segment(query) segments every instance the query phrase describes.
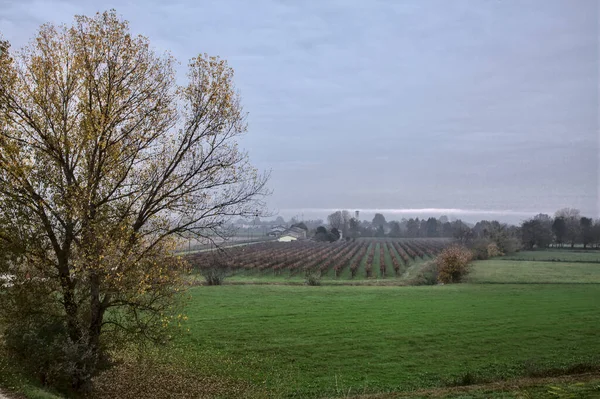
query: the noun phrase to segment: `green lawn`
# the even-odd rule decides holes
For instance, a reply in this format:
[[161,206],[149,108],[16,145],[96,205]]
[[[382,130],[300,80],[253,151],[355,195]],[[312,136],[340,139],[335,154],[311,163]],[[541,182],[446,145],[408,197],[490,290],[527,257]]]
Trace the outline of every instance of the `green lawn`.
[[[156,350],[148,359],[163,365],[175,365],[160,386],[174,394],[170,381],[182,376],[176,386],[184,392],[194,392],[190,386],[208,380],[223,397],[280,397],[297,398],[346,397],[350,394],[378,393],[377,398],[406,397],[503,398],[600,397],[600,373],[565,381],[535,380],[522,386],[511,381],[504,384],[430,391],[474,375],[476,381],[496,381],[530,375],[532,371],[564,369],[577,364],[590,365],[600,370],[600,263],[591,263],[596,252],[532,251],[517,254],[518,258],[507,257],[475,262],[466,284],[416,287],[335,285],[353,283],[348,277],[325,279],[326,285],[318,287],[302,286],[303,276],[287,278],[249,273],[231,277],[228,282],[242,285],[191,288],[186,314],[189,318],[171,347]],[[356,284],[398,283],[414,276],[424,261],[411,262],[401,278],[357,279]],[[142,371],[161,369],[143,365],[130,375],[141,379],[133,385],[150,385],[155,376]],[[0,382],[2,369],[10,370],[10,361],[0,356]],[[548,252],[568,261],[543,261]],[[114,379],[105,377],[105,386],[115,386]],[[374,271],[378,271],[379,253],[375,252]],[[119,396],[119,389],[100,398]],[[38,398],[42,396],[27,393],[27,397]],[[396,391],[399,396],[385,395]],[[364,273],[364,260],[359,273]]]
[[[270,387],[287,396],[314,397],[339,395],[343,392],[380,392],[437,386],[444,380],[451,379],[470,371],[492,378],[517,376],[523,373],[525,364],[559,367],[566,364],[600,361],[600,313],[598,309],[600,285],[466,285],[419,287],[333,287],[246,286],[197,287],[191,290],[192,301],[188,309],[190,334],[177,341],[187,361],[201,363],[198,353],[204,358],[212,358],[215,372],[234,369],[237,377]],[[224,368],[223,362],[236,362],[235,368]]]
[[574,262],[588,262],[593,263],[595,262],[600,263],[600,250],[587,250],[589,251],[579,250],[551,249],[546,250],[524,251],[500,258],[504,260],[517,260],[540,261],[551,261]]
[[498,259],[474,262],[470,273],[467,280],[473,283],[600,283],[600,264],[592,263],[566,262],[522,261],[510,261]]

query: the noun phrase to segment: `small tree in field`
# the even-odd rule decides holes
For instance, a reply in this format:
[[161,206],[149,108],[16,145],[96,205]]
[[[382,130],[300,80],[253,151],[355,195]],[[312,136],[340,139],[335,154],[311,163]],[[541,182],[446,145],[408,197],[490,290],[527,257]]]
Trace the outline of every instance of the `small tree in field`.
[[[0,275],[11,275],[12,286],[0,285],[0,305],[1,325],[10,326],[9,336],[17,339],[32,327],[48,333],[59,354],[47,360],[64,359],[68,364],[62,368],[77,391],[85,388],[109,348],[131,337],[161,341],[178,296],[180,274],[186,265],[171,253],[179,237],[212,237],[230,217],[255,215],[263,206],[267,176],[261,176],[250,165],[246,154],[237,148],[236,138],[246,130],[245,116],[233,85],[233,71],[222,59],[202,55],[190,60],[187,85],[176,85],[173,57],[154,53],[145,37],[130,34],[128,24],[111,11],[89,17],[77,16],[72,27],[44,24],[30,45],[12,55],[6,42],[0,43],[0,248]],[[38,354],[31,350],[20,353],[35,363]]]
[[453,245],[443,250],[436,258],[436,262],[438,269],[438,280],[444,284],[460,282],[468,272],[468,265],[472,258],[472,253],[465,247],[457,245]]
[[198,265],[199,272],[204,277],[206,284],[211,286],[218,285],[222,285],[224,280],[231,274],[231,271],[228,262],[228,255],[224,249],[213,251],[210,255],[205,258],[205,261]]

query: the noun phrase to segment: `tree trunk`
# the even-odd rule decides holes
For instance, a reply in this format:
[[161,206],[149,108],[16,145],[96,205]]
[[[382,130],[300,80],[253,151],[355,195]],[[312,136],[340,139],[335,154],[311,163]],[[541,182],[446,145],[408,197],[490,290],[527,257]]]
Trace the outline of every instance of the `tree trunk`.
[[[75,285],[68,272],[68,267],[64,262],[60,274],[60,279],[63,293],[63,304],[66,316],[67,324],[67,333],[72,345],[82,345],[83,331],[80,325],[79,318],[79,308],[75,294]],[[71,374],[71,385],[74,390],[80,392],[85,390],[89,387],[90,379],[85,377],[85,373],[80,372],[87,368],[86,363],[85,356],[81,356],[80,359],[75,361],[75,368]],[[64,261],[59,260],[59,264]],[[70,343],[66,342],[67,346]]]
[[61,253],[58,257],[58,266],[63,298],[63,305],[65,312],[67,323],[67,332],[70,338],[73,342],[77,342],[82,338],[81,329],[79,328],[78,315],[78,305],[75,296],[75,285],[70,275],[69,270],[67,256]]
[[95,357],[98,357],[100,349],[99,345],[101,329],[105,308],[100,299],[100,280],[96,272],[91,272],[90,281],[90,308],[91,312],[90,316],[89,335],[89,346]]

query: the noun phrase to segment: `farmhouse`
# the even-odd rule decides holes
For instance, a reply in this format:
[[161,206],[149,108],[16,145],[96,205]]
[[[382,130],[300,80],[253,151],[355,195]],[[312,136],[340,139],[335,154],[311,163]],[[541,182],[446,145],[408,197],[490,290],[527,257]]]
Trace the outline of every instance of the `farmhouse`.
[[270,231],[266,234],[269,236],[274,236],[278,237],[279,236],[287,230],[286,227],[279,225],[278,226],[272,227]]
[[291,227],[282,233],[282,235],[287,235],[295,237],[298,239],[305,239],[306,237],[306,231],[303,229],[299,227]]

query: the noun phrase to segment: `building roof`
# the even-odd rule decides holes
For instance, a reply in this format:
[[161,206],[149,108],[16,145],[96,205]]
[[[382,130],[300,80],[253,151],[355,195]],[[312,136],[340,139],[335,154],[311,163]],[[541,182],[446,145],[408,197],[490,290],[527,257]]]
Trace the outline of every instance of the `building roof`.
[[287,242],[296,241],[298,238],[294,236],[288,235],[284,235],[280,237],[279,237],[277,241],[282,242]]

